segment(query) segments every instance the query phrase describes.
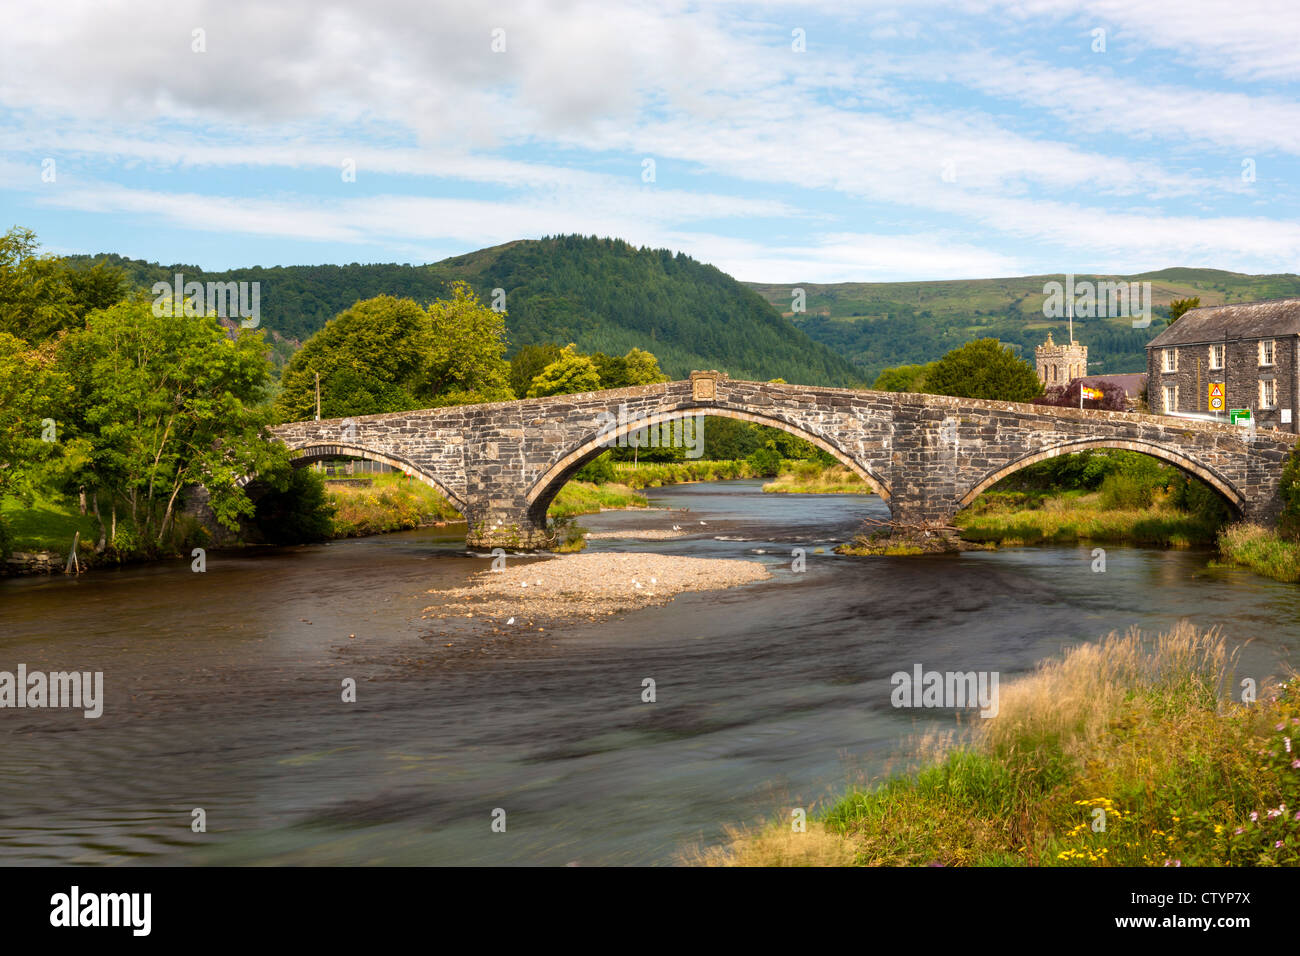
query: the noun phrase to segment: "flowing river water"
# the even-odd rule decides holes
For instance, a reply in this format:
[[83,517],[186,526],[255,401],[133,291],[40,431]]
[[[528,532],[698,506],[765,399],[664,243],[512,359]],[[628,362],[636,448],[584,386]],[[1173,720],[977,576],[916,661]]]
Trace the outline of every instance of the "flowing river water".
[[[272,551],[209,552],[205,574],[180,561],[121,571],[0,581],[0,669],[104,671],[104,716],[86,720],[79,711],[0,709],[0,864],[659,864],[724,838],[725,829],[824,804],[848,787],[903,765],[912,734],[957,726],[953,712],[892,709],[889,676],[897,670],[992,670],[1005,682],[1066,645],[1134,625],[1164,629],[1182,618],[1219,627],[1244,648],[1238,675],[1261,677],[1300,657],[1300,609],[1294,588],[1239,570],[1209,568],[1208,552],[1106,547],[1106,572],[1093,572],[1092,546],[1037,547],[930,557],[850,558],[830,553],[867,516],[887,513],[875,496],[763,495],[758,482],[736,481],[653,489],[652,504],[678,512],[612,512],[578,519],[593,532],[681,524],[691,535],[667,541],[595,540],[588,548],[762,560],[774,577],[739,589],[681,595],[670,604],[512,640],[474,643],[421,616],[431,589],[459,585],[488,561],[464,551],[463,525]],[[341,702],[345,677],[357,680],[357,702]],[[640,700],[645,677],[656,680],[656,702]],[[806,550],[806,571],[792,571],[794,548]],[[506,810],[506,832],[490,829],[496,808]],[[205,812],[206,833],[190,826],[198,808]]]

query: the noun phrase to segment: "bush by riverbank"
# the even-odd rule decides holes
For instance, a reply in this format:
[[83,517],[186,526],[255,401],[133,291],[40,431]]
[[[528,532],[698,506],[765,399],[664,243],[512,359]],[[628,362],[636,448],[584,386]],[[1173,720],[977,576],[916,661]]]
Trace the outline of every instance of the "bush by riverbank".
[[1220,534],[1217,542],[1221,558],[1228,563],[1244,566],[1260,574],[1288,583],[1300,582],[1300,543],[1284,539],[1278,532],[1250,523],[1239,523],[1224,529]]
[[1043,665],[1032,675],[1002,686],[996,717],[974,719],[969,738],[957,746],[952,736],[926,738],[918,748],[938,755],[917,772],[893,777],[875,788],[854,790],[819,816],[807,834],[792,833],[788,818],[753,833],[736,833],[728,845],[694,854],[688,861],[714,865],[812,865],[851,861],[857,865],[1204,866],[1298,865],[1300,855],[1300,679],[1260,689],[1258,703],[1235,703],[1223,696],[1235,690],[1234,654],[1217,632],[1198,631],[1186,622],[1155,638],[1133,632],[1082,645]]

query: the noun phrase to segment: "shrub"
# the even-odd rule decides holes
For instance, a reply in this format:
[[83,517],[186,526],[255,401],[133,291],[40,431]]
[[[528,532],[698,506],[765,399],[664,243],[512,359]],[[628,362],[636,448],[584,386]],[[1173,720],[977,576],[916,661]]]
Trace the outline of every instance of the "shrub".
[[598,456],[579,469],[574,476],[575,480],[601,485],[616,481],[616,474],[611,459],[610,452],[606,451]]

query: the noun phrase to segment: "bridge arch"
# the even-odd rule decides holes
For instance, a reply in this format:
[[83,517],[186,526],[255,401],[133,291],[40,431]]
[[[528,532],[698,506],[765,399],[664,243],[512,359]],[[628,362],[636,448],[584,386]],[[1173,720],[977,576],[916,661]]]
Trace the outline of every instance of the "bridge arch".
[[407,476],[414,478],[431,487],[444,497],[459,511],[464,515],[465,507],[463,499],[435,477],[403,457],[355,445],[336,443],[321,443],[290,449],[293,467],[302,467],[318,461],[349,457],[379,462],[395,468]]
[[733,407],[711,404],[707,405],[689,405],[655,413],[620,424],[617,428],[586,438],[548,468],[531,486],[525,498],[529,513],[544,522],[546,511],[552,499],[575,472],[622,437],[645,428],[694,416],[723,417],[776,428],[808,441],[832,456],[862,478],[871,489],[885,501],[890,499],[890,491],[883,481],[851,456],[826,439],[788,421]]
[[1159,459],[1201,480],[1221,494],[1239,514],[1245,510],[1247,499],[1231,482],[1215,471],[1178,452],[1151,442],[1131,439],[1106,439],[1102,438],[1070,441],[1028,454],[990,473],[979,481],[958,500],[958,507],[963,508],[971,504],[977,496],[1002,479],[1028,466],[1047,459],[1090,449],[1108,449],[1134,451]]

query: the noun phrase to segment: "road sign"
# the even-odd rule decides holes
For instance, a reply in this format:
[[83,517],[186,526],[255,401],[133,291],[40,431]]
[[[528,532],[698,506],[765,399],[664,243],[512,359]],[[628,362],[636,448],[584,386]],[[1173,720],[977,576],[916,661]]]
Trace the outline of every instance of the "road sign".
[[1229,413],[1231,424],[1250,425],[1252,420],[1251,409],[1231,409]]
[[1208,388],[1208,407],[1211,412],[1223,412],[1225,405],[1225,397],[1224,399],[1225,388],[1224,383],[1218,382],[1210,382]]

